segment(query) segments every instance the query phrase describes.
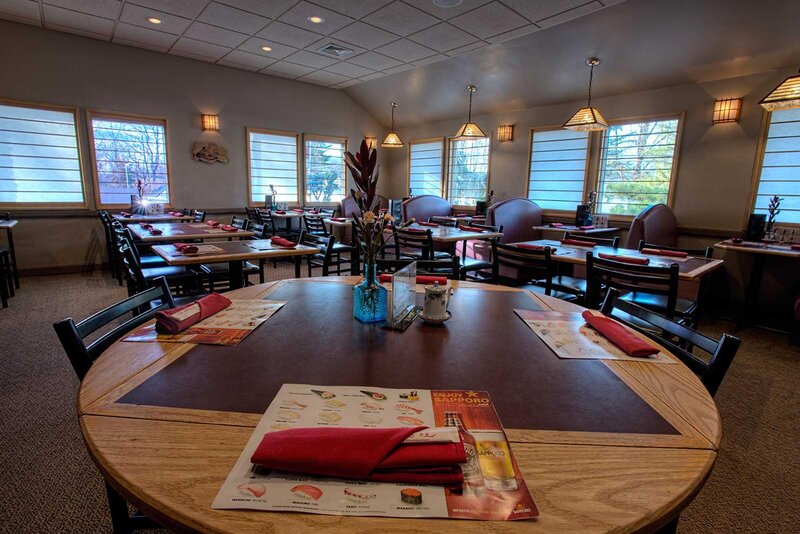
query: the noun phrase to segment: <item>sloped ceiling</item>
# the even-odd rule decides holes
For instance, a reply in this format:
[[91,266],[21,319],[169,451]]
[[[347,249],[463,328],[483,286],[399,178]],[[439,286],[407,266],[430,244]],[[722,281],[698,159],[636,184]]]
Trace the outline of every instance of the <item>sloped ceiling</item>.
[[586,98],[589,71],[584,60],[591,56],[598,56],[602,62],[595,70],[593,95],[608,96],[687,83],[717,80],[800,65],[800,0],[630,0],[589,15],[500,44],[345,89],[347,93],[384,124],[389,124],[390,101],[397,101],[396,123],[402,127],[467,115],[467,83],[479,86],[473,103],[473,114],[487,114],[567,102]]

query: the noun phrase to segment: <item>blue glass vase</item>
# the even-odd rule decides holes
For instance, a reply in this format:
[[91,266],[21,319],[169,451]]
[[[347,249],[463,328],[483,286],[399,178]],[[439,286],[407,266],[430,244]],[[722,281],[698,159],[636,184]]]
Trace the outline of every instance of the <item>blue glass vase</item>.
[[365,264],[364,269],[365,277],[363,281],[354,287],[353,305],[354,317],[361,322],[366,323],[372,323],[385,321],[387,316],[387,303],[388,293],[387,289],[380,285],[376,278],[376,266],[373,262],[372,264]]

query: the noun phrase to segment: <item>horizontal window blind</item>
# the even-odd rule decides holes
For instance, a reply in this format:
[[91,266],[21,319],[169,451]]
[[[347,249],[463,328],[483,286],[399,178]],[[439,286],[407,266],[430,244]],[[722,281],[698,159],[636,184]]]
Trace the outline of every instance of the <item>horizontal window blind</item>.
[[589,133],[564,129],[535,131],[532,136],[528,198],[544,209],[568,211],[574,211],[577,205],[582,202],[584,195],[584,185],[588,152]]
[[84,204],[84,195],[74,113],[70,112],[12,105],[0,104],[0,204]]
[[780,207],[780,213],[776,218],[777,223],[800,223],[800,109],[775,110],[770,114],[768,130],[760,172],[754,210],[758,213],[766,213],[770,198],[776,195],[783,198]]
[[442,140],[410,143],[409,182],[409,188],[413,196],[428,195],[442,196],[443,168],[443,159],[444,145]]
[[448,170],[449,189],[448,198],[452,205],[461,206],[473,206],[478,201],[486,200],[488,178],[490,139],[485,138],[471,140],[451,140]]
[[298,190],[298,160],[297,156],[298,144],[296,135],[285,135],[257,132],[249,132],[250,160],[250,201],[255,204],[262,204],[265,200],[265,195],[271,194],[270,184],[277,192],[275,201],[280,202],[297,203],[299,199]]
[[344,159],[345,146],[344,142],[336,140],[328,140],[306,139],[305,144],[305,197],[307,203],[328,203],[339,202],[345,195],[346,181]]
[[601,153],[597,205],[596,211],[600,213],[613,214],[635,215],[648,205],[659,203],[667,203],[671,183],[679,122],[678,118],[662,120],[651,120],[633,123],[613,125],[604,133]]
[[131,196],[142,193],[145,199],[153,202],[170,203],[166,140],[166,129],[164,121],[153,122],[149,120],[123,119],[96,116],[91,119],[92,137],[100,201],[100,205],[131,205]]

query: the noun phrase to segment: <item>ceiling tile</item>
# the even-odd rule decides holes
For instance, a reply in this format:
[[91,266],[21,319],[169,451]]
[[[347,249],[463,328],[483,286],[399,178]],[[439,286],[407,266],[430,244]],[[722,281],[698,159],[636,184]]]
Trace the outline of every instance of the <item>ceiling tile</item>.
[[22,21],[28,23],[37,23],[40,19],[40,7],[38,1],[28,0],[0,0],[0,15],[11,20]]
[[233,63],[250,67],[259,70],[264,68],[276,62],[277,60],[269,57],[240,50],[233,50],[221,59],[220,62],[224,61],[228,63]]
[[317,71],[299,78],[296,80],[328,86],[344,82],[349,80],[348,77],[325,71]]
[[44,5],[44,17],[45,27],[52,29],[64,29],[68,31],[76,31],[93,37],[110,38],[112,34],[114,25],[114,21],[49,5]]
[[331,35],[333,37],[368,49],[372,49],[384,45],[397,39],[397,36],[363,22],[357,21]]
[[381,78],[387,75],[387,74],[382,72],[378,72],[378,73],[371,74],[360,78],[360,80],[365,81]]
[[266,26],[271,21],[268,18],[262,17],[216,2],[212,2],[202,13],[197,20],[208,23],[213,25],[251,35],[257,32]]
[[[465,0],[458,6],[450,8],[442,8],[435,6],[431,0],[404,0],[405,2],[442,19],[446,20],[460,15],[466,12],[481,6],[490,2],[492,0]],[[541,1],[539,0],[522,0],[528,2]]]
[[263,0],[216,0],[221,3],[227,5],[255,14],[274,19],[278,17],[295,4],[297,0],[271,0],[267,1]]
[[433,55],[436,53],[435,51],[413,42],[406,39],[401,39],[375,50],[375,51],[395,59],[405,62],[409,62]]
[[[120,18],[120,21],[150,29],[157,29],[157,31],[165,32],[180,35],[184,32],[191,22],[191,20],[162,12],[126,3],[123,8]],[[158,17],[163,23],[155,25],[146,21],[150,17]]]
[[[311,31],[328,35],[342,28],[354,20],[351,18],[309,3],[302,1],[296,5],[280,17],[279,20],[286,23]],[[318,24],[314,24],[307,19],[312,16],[318,16],[323,18],[325,22]]]
[[575,18],[583,16],[603,8],[602,6],[598,1],[592,2],[543,20],[537,21],[538,25],[544,28],[554,26]]
[[436,54],[436,55],[421,59],[413,62],[414,66],[420,66],[425,65],[443,60],[448,58],[449,56],[442,54]]
[[303,48],[323,37],[319,34],[315,33],[282,23],[278,21],[274,21],[256,35],[267,40],[285,44],[298,48]]
[[511,31],[527,24],[527,20],[498,2],[491,3],[454,18],[448,22],[482,39],[492,36]]
[[206,6],[209,0],[127,0],[130,2],[148,8],[156,9],[168,13],[193,19],[197,17]]
[[475,37],[447,23],[441,23],[437,25],[412,35],[409,39],[440,52],[443,52],[469,44],[477,40]]
[[239,64],[235,62],[228,60],[224,57],[215,63],[218,65],[220,65],[238,69],[243,70],[254,72],[258,72],[260,69],[257,67]]
[[117,26],[114,36],[113,41],[122,44],[138,46],[142,46],[147,48],[164,52],[168,51],[177,39],[176,35],[149,29],[120,22]]
[[347,59],[348,62],[376,70],[384,70],[401,64],[401,62],[378,53],[370,51],[363,54]]
[[265,68],[262,72],[267,73],[273,73],[295,78],[312,72],[316,69],[284,61],[280,61]]
[[374,72],[373,70],[346,62],[340,62],[323,69],[326,71],[331,72],[352,78],[362,77],[370,74]]
[[392,74],[405,71],[414,68],[414,66],[409,64],[404,64],[406,65],[402,65],[384,70],[384,73],[388,74]]
[[118,0],[44,0],[44,3],[104,18],[116,20],[120,12],[122,6],[122,2]]
[[477,41],[477,42],[457,48],[451,50],[447,52],[447,56],[453,56],[462,54],[477,49],[482,48],[487,45],[481,41]]
[[181,55],[198,59],[209,61],[217,61],[229,52],[229,49],[225,47],[192,39],[185,37],[181,37],[170,50],[171,54]]
[[487,39],[488,42],[494,44],[503,42],[538,31],[540,28],[534,24],[530,24],[514,30],[496,35]]
[[344,88],[361,83],[363,81],[356,79],[353,80],[351,80],[334,85],[333,87],[337,89],[341,89]]
[[287,57],[286,59],[291,62],[310,67],[317,68],[323,68],[338,62],[338,60],[333,58],[310,52],[303,50],[301,50]]
[[336,12],[344,14],[357,19],[361,18],[373,11],[378,9],[393,1],[391,0],[312,0],[312,2]]
[[223,46],[230,48],[234,48],[238,46],[247,39],[247,35],[199,22],[193,22],[184,34],[186,37]]
[[535,1],[527,0],[502,0],[504,4],[518,13],[527,18],[532,22],[544,19],[574,8],[586,3],[589,0],[539,0]]
[[395,2],[371,14],[362,20],[372,25],[401,36],[405,36],[437,24],[440,20],[420,10],[401,2]]
[[[281,59],[295,52],[295,48],[265,40],[257,37],[252,37],[237,47],[241,50],[260,55],[277,59]],[[261,48],[265,46],[269,47],[273,50],[266,51]]]

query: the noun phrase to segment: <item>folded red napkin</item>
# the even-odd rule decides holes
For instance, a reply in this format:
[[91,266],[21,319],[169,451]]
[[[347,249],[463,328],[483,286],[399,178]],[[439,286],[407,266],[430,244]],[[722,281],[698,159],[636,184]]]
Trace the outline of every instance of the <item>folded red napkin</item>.
[[156,332],[166,334],[177,334],[200,321],[215,314],[231,305],[231,301],[226,297],[217,293],[213,293],[199,299],[193,303],[156,313]]
[[657,255],[682,258],[688,257],[688,254],[686,252],[649,248],[642,248],[640,252],[643,254]]
[[275,210],[274,213],[277,214],[286,214],[286,211],[284,210]]
[[441,226],[437,223],[433,222],[419,221],[417,224],[424,226],[431,227],[438,227]]
[[330,220],[338,222],[344,222],[348,219],[341,217],[331,217]]
[[562,227],[564,225],[561,223],[555,222],[557,223],[551,223],[547,226],[554,228]]
[[426,427],[407,428],[370,429],[360,428],[299,428],[267,433],[251,457],[251,462],[262,467],[287,472],[351,479],[415,484],[424,483],[450,485],[463,485],[463,476],[458,464],[466,462],[465,448],[462,443],[403,443],[407,438]]
[[588,230],[595,229],[595,226],[593,225],[586,225],[582,226],[578,226],[578,229],[583,230]]
[[467,214],[461,213],[457,214],[452,215],[452,217],[460,218],[463,217],[467,217]]
[[640,265],[648,265],[651,259],[647,258],[635,257],[620,255],[601,253],[597,254],[601,258],[612,260],[625,263]]
[[[437,281],[441,285],[446,285],[448,280],[446,276],[416,275],[416,283],[424,285],[430,285]],[[392,282],[393,278],[393,274],[380,274],[378,278],[380,283],[387,283]]]
[[152,228],[152,224],[145,222],[143,222],[139,224],[141,228],[145,229],[149,229]]
[[596,245],[595,243],[587,241],[572,239],[560,239],[561,244],[566,245],[586,247],[595,247]]
[[401,229],[401,231],[405,232],[414,233],[424,233],[428,232],[425,229],[408,227],[406,228]]
[[183,216],[183,213],[181,212],[169,211],[168,214],[174,216]]
[[594,315],[590,311],[586,310],[581,314],[585,321],[607,339],[630,356],[639,357],[646,357],[658,353],[659,350],[647,342],[643,340],[622,325],[607,317]]
[[292,209],[293,212],[298,213],[304,213],[304,210],[299,208],[294,208],[296,209]]
[[800,244],[792,244],[790,248],[793,250],[800,250]]
[[151,235],[162,235],[163,233],[164,232],[160,229],[150,227],[148,230]]
[[482,232],[485,230],[482,228],[464,225],[459,225],[458,228],[463,231],[472,232]]
[[548,247],[546,247],[541,245],[539,245],[521,243],[519,244],[513,245],[518,248],[531,250],[535,250],[539,251],[543,250]]
[[219,222],[215,220],[208,220],[206,224],[213,227],[216,227],[220,225],[220,222]]
[[193,254],[198,252],[199,248],[195,245],[188,243],[174,243],[174,247],[180,252],[184,254]]
[[285,248],[296,248],[297,243],[284,238],[280,236],[275,236],[271,238],[271,243],[274,245]]
[[237,232],[239,229],[231,225],[220,225],[219,228],[224,230],[228,232]]
[[121,211],[119,215],[123,217],[131,217],[131,213],[125,211]]
[[313,209],[308,211],[309,214],[316,214],[320,213],[315,209]]

